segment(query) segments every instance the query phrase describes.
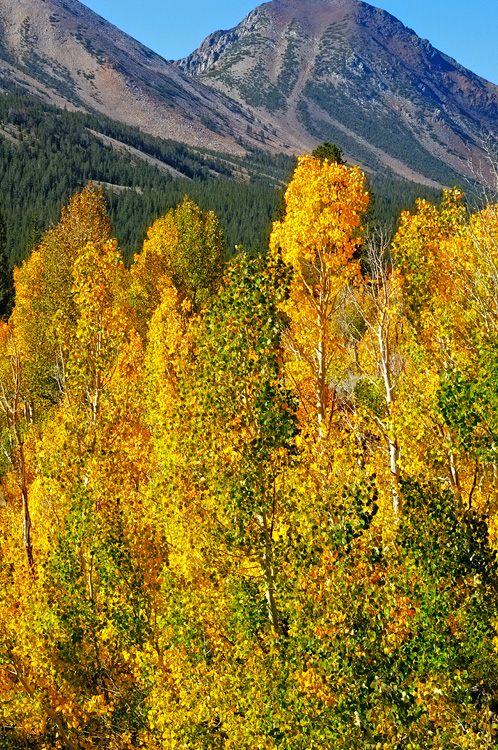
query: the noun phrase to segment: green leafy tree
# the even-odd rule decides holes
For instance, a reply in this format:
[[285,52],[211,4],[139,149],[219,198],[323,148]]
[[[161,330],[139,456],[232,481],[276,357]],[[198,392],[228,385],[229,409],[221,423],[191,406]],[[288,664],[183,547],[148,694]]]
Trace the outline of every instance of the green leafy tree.
[[184,302],[194,312],[198,312],[209,300],[216,290],[221,280],[224,261],[224,244],[223,235],[216,216],[211,212],[203,212],[186,195],[183,203],[156,221],[150,229],[141,254],[136,256],[132,271],[131,303],[137,313],[137,327],[145,335],[146,327],[160,301],[162,283],[173,284],[177,291],[180,303]]
[[343,149],[327,141],[319,145],[313,150],[311,155],[316,159],[320,161],[324,161],[326,160],[331,163],[334,162],[343,165],[347,164],[343,158]]

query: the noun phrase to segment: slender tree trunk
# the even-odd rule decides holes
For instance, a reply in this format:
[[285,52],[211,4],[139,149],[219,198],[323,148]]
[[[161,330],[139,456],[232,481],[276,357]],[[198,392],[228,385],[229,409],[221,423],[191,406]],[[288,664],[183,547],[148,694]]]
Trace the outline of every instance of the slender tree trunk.
[[455,494],[456,499],[459,507],[461,507],[462,503],[462,495],[461,491],[460,478],[458,468],[456,464],[455,456],[454,452],[450,448],[448,461],[449,475],[450,483]]
[[317,371],[317,412],[319,436],[321,439],[323,436],[323,431],[326,418],[326,363],[327,357],[326,342],[322,324],[319,316],[319,339],[316,351],[318,368]]
[[29,507],[29,501],[26,471],[26,464],[24,450],[24,444],[19,431],[18,425],[15,423],[14,430],[19,453],[19,475],[22,499],[22,528],[23,544],[25,552],[27,565],[30,573],[34,574],[34,564],[33,549],[31,535],[31,530],[32,526]]
[[320,271],[320,285],[317,315],[318,340],[316,349],[317,367],[317,393],[316,397],[317,405],[318,432],[320,441],[324,436],[324,432],[327,414],[327,385],[328,341],[328,313],[330,289],[330,285],[329,272],[323,262]]
[[26,559],[29,572],[34,575],[34,560],[31,533],[32,526],[29,507],[29,500],[26,461],[24,449],[24,440],[20,427],[20,418],[21,413],[28,424],[32,424],[34,419],[33,403],[22,399],[22,373],[21,358],[13,337],[10,342],[12,388],[7,388],[4,382],[0,383],[0,406],[6,418],[11,438],[17,451],[18,482],[21,490],[22,504],[22,536]]
[[100,408],[100,403],[102,391],[102,377],[100,369],[95,373],[95,386],[94,395],[93,399],[91,403],[92,413],[92,418],[93,422],[96,422],[99,414]]
[[25,676],[23,667],[20,662],[14,654],[10,652],[10,659],[13,669],[16,678],[26,693],[32,700],[36,700],[41,705],[47,716],[56,726],[62,740],[68,750],[78,750],[78,748],[71,740],[68,736],[62,723],[60,715],[36,695],[35,691],[31,686]]
[[390,469],[392,478],[391,487],[392,505],[395,518],[398,519],[401,512],[401,507],[399,491],[399,447],[396,435],[393,432],[392,414],[395,401],[395,397],[390,368],[390,353],[388,337],[385,330],[385,321],[382,320],[378,334],[379,349],[381,370],[384,383],[386,404],[389,416],[389,430],[388,439],[390,462]]
[[275,596],[275,578],[273,566],[272,544],[267,519],[266,513],[257,516],[258,521],[264,537],[264,551],[261,560],[265,582],[268,617],[275,633],[278,635],[280,628],[279,619]]

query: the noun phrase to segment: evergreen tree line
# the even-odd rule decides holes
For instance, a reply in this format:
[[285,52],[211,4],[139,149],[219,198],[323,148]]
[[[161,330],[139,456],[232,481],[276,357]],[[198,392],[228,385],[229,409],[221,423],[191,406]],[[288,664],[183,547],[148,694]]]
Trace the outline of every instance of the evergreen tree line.
[[[292,162],[288,157],[280,158],[269,164],[267,158],[254,155],[245,160],[230,157],[230,162],[176,143],[154,138],[100,116],[62,111],[15,89],[0,96],[0,206],[7,228],[6,254],[11,267],[20,263],[29,251],[37,230],[43,230],[57,221],[61,208],[74,192],[90,182],[107,185],[113,226],[127,261],[140,248],[147,226],[189,192],[208,208],[210,203],[216,204],[224,229],[228,250],[241,243],[255,252],[265,245],[272,216],[278,197],[275,187],[284,183]],[[186,176],[179,179],[138,157],[104,144],[91,131],[102,133],[159,160]],[[247,180],[234,179],[241,171],[247,174]],[[254,220],[250,223],[244,220],[248,215]]]
[[[56,222],[62,208],[74,192],[90,182],[118,186],[106,189],[113,228],[127,263],[140,248],[147,228],[156,218],[175,205],[188,193],[205,210],[215,210],[223,227],[228,255],[239,245],[251,252],[261,252],[265,248],[283,188],[289,181],[296,160],[290,157],[254,151],[245,158],[218,154],[153,137],[100,115],[65,111],[43,103],[4,79],[0,82],[4,92],[0,97],[0,209],[7,228],[5,252],[10,268],[20,263],[30,251],[40,232]],[[402,208],[413,206],[421,191],[420,186],[392,177],[378,175],[372,178],[372,187],[377,197],[374,212],[380,222],[394,225]],[[90,131],[113,138],[163,162],[183,174],[184,178],[174,177],[141,159],[106,145]],[[438,191],[424,190],[423,195],[435,200]]]

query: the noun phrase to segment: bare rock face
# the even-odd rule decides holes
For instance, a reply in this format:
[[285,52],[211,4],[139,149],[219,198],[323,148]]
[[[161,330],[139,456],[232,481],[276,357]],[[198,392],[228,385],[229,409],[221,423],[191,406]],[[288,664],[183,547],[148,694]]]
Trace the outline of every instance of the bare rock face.
[[478,173],[486,180],[485,141],[498,130],[498,87],[476,76],[420,38],[390,14],[358,0],[272,0],[255,9],[235,29],[212,33],[195,52],[177,63],[179,68],[218,92],[226,94],[252,109],[257,116],[295,148],[325,140],[334,141],[343,147],[348,158],[374,170],[388,169],[421,182],[452,185]]
[[216,31],[208,36],[198,49],[186,58],[177,62],[178,67],[193,76],[199,75],[218,69],[218,60],[222,66],[225,62],[224,57],[228,51],[238,43],[244,44],[244,39],[257,31],[261,24],[265,24],[265,16],[261,7],[250,13],[237,27],[228,31]]

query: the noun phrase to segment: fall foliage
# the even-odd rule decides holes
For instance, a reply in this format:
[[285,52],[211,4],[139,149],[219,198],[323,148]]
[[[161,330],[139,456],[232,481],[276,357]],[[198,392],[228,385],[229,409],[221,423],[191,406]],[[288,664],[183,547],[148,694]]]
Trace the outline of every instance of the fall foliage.
[[393,242],[361,229],[369,198],[361,170],[326,158],[302,157],[286,194],[285,214],[274,225],[267,257],[254,259],[240,253],[225,264],[217,217],[201,211],[189,198],[155,222],[130,269],[125,266],[108,221],[102,193],[90,185],[76,195],[15,275],[16,303],[11,319],[0,327],[0,748],[45,750],[255,750],[309,750],[313,748],[412,750],[497,747],[498,724],[498,394],[498,207],[491,205],[469,216],[458,191],[448,191],[440,207],[421,201],[415,214],[404,214]]

